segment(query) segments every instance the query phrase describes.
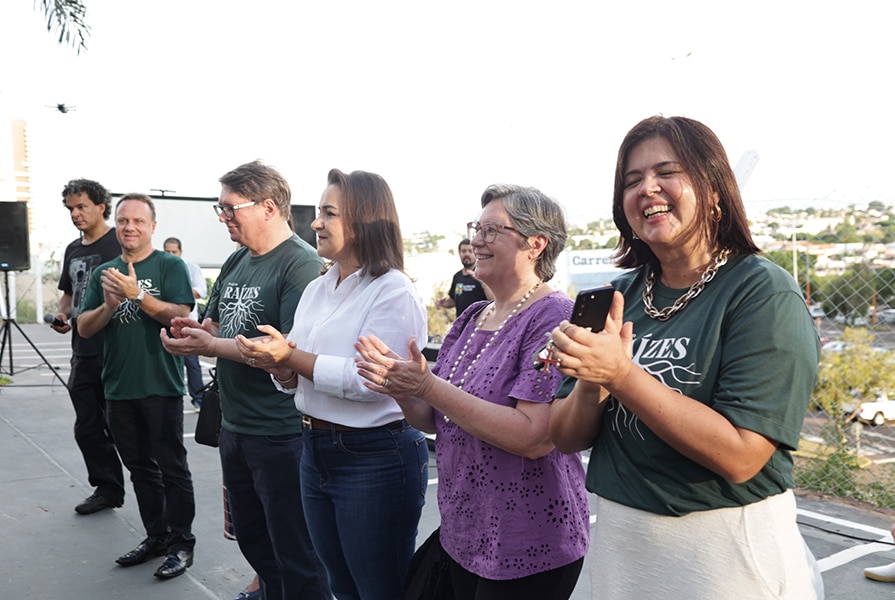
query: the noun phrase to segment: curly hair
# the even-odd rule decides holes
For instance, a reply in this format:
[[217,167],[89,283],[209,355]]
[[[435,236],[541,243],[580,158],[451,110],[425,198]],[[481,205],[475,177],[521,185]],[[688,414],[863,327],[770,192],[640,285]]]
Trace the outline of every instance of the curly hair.
[[87,179],[73,179],[66,184],[62,192],[63,204],[68,196],[76,195],[81,193],[86,194],[91,201],[96,205],[104,204],[103,218],[107,220],[111,213],[110,195],[107,189],[99,183],[95,181]]

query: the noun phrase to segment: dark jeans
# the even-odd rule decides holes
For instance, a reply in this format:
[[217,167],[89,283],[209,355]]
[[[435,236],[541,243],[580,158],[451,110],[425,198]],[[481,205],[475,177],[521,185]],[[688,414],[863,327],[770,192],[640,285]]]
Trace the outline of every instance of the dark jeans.
[[195,539],[190,530],[195,512],[193,486],[187,462],[187,454],[183,441],[183,410],[181,397],[154,397],[144,399],[108,401],[109,422],[125,466],[129,469],[143,524],[149,537],[167,539],[170,552],[194,548]]
[[188,392],[191,398],[201,400],[202,396],[200,391],[204,386],[202,374],[198,356],[185,356],[184,360],[187,376],[187,384]]
[[84,458],[90,485],[96,488],[96,493],[116,504],[122,503],[125,496],[123,471],[106,415],[106,405],[101,378],[102,365],[103,359],[102,355],[90,356],[79,356],[73,355],[70,362],[71,368],[68,384],[69,393],[75,413],[74,438]]
[[386,426],[349,431],[303,429],[304,445],[301,468],[301,484],[305,515],[314,545],[327,570],[333,592],[339,600],[400,600],[403,596],[404,583],[415,546],[418,523],[424,503],[428,479],[428,450],[425,436],[402,420]]
[[268,600],[328,600],[332,598],[324,569],[312,545],[303,513],[300,486],[300,466],[302,450],[302,437],[300,433],[280,436],[258,436],[239,434],[222,428],[220,439],[220,452],[224,482],[229,499],[231,517],[238,543],[243,554],[259,576],[263,595]]
[[491,580],[480,577],[466,570],[447,555],[455,600],[515,600],[525,598],[544,600],[568,600],[572,595],[583,565],[584,557],[568,565],[517,579],[507,580]]

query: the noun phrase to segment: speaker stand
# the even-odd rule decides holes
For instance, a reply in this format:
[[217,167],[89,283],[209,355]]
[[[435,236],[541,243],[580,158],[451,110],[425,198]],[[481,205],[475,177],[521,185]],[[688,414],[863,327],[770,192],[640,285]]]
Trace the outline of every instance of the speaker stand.
[[[56,370],[22,329],[16,321],[11,317],[13,305],[10,302],[9,271],[4,269],[4,285],[7,313],[7,318],[3,319],[2,332],[2,336],[0,336],[0,370],[2,370],[2,365],[4,354],[8,345],[9,355],[9,369],[8,374],[12,376],[17,372],[14,369],[12,342],[12,327],[14,326],[25,339],[32,348],[53,373],[63,386],[67,388],[67,384]],[[20,372],[28,369],[21,369]]]

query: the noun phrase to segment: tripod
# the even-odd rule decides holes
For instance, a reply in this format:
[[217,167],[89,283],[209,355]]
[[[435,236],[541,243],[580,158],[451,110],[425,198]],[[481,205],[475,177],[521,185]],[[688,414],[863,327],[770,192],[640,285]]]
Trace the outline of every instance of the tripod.
[[3,319],[2,332],[2,336],[0,336],[0,367],[2,367],[3,357],[8,345],[9,355],[9,375],[15,375],[13,358],[12,339],[12,326],[14,326],[53,373],[66,389],[68,386],[55,368],[50,363],[12,317],[12,307],[10,295],[9,280],[9,270],[4,268],[4,283],[7,317]]

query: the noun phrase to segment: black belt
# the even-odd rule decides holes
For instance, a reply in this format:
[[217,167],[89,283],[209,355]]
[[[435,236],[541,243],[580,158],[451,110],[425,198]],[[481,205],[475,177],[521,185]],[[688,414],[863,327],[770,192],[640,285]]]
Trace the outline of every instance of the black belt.
[[379,426],[367,428],[361,428],[348,426],[308,416],[309,415],[302,415],[302,426],[312,430],[316,430],[355,431],[363,431],[384,428],[389,428],[397,426],[403,426],[405,422],[403,419],[395,421]]

